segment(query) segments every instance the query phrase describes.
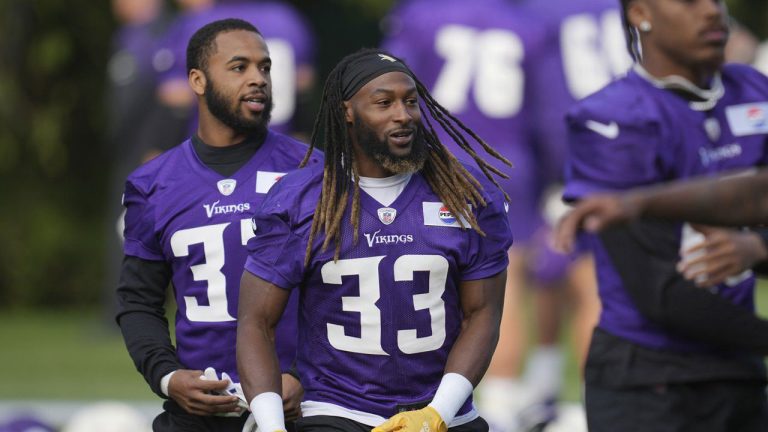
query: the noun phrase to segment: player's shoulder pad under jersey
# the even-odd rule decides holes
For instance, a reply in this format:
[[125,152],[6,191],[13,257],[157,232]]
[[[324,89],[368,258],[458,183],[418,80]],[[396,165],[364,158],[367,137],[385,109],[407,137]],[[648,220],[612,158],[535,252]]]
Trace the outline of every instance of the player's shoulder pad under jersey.
[[320,196],[322,186],[324,167],[322,163],[315,163],[288,173],[284,176],[270,189],[258,212],[265,214],[280,214],[290,219],[292,223],[299,223],[313,216]]
[[132,184],[134,188],[145,194],[149,193],[157,184],[164,174],[169,172],[180,163],[184,163],[186,146],[192,146],[188,139],[181,144],[171,148],[154,158],[144,163],[134,170],[127,178],[126,182]]
[[722,70],[723,81],[726,86],[726,92],[729,85],[735,85],[743,88],[748,86],[751,90],[762,94],[768,97],[768,76],[751,66],[743,64],[731,63],[724,66]]
[[663,118],[654,102],[652,92],[663,91],[655,88],[635,75],[628,75],[609,84],[600,90],[575,103],[568,111],[566,115],[566,122],[571,130],[581,130],[593,132],[596,139],[602,137],[609,141],[615,140],[621,137],[623,132],[642,130],[648,133],[648,125],[663,122]]

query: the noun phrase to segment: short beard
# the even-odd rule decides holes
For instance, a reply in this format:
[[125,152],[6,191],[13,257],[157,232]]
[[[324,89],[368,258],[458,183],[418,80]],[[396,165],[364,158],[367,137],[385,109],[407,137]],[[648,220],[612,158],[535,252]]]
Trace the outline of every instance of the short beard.
[[243,134],[248,135],[265,133],[271,117],[271,112],[273,107],[271,97],[265,100],[265,108],[255,120],[248,119],[238,113],[236,108],[231,108],[230,103],[226,96],[219,92],[213,82],[213,80],[208,77],[206,84],[204,97],[208,108],[212,115],[225,125],[230,128],[238,134]]
[[410,154],[401,156],[393,155],[390,151],[386,139],[383,141],[379,139],[375,132],[370,128],[355,114],[355,124],[353,127],[353,133],[363,151],[367,155],[375,160],[386,170],[395,174],[410,173],[420,171],[423,167],[428,156],[427,149],[425,142],[423,126],[419,124],[416,125]]

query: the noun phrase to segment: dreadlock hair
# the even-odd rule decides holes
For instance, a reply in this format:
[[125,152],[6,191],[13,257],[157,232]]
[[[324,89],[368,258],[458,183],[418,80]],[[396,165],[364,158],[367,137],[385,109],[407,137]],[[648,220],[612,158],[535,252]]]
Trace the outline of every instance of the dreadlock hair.
[[[402,60],[381,50],[371,49],[362,49],[343,58],[330,73],[326,81],[319,111],[315,120],[309,148],[300,166],[305,166],[308,162],[313,149],[324,144],[325,159],[321,195],[316,208],[305,256],[305,266],[309,263],[313,242],[321,228],[325,235],[322,251],[333,241],[335,245],[334,260],[338,260],[341,246],[341,227],[350,192],[350,184],[354,184],[350,222],[353,227],[353,237],[355,245],[358,240],[360,204],[359,177],[353,155],[353,149],[345,118],[344,99],[342,95],[342,77],[348,66],[360,58],[374,54],[386,54],[405,64]],[[427,126],[419,125],[423,131],[428,156],[421,171],[429,184],[448,208],[457,218],[462,228],[466,228],[465,222],[482,235],[486,235],[480,228],[470,206],[486,206],[485,201],[481,193],[482,186],[440,142],[428,116],[423,116]],[[510,167],[513,165],[436,101],[421,82],[411,73],[422,106],[426,107],[430,115],[455,142],[474,159],[477,165],[491,182],[501,189],[493,174],[503,178],[509,177],[484,160],[476,153],[465,134],[481,145],[486,152]],[[509,202],[509,196],[504,192],[505,199]]]
[[260,31],[256,27],[250,23],[241,19],[234,18],[230,18],[210,22],[195,32],[188,42],[186,53],[186,67],[188,75],[192,69],[207,71],[209,57],[216,52],[215,38],[221,33],[239,30],[249,31],[261,35]]
[[622,20],[626,41],[626,46],[629,53],[635,62],[639,62],[642,56],[641,54],[639,34],[636,28],[629,23],[628,10],[629,5],[633,0],[620,0],[622,15]]

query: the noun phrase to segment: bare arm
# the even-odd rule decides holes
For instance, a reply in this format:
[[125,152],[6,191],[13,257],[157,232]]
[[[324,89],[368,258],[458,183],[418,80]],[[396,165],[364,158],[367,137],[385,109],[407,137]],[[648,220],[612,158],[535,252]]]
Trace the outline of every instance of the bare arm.
[[463,312],[463,318],[461,331],[449,355],[444,373],[457,373],[463,376],[476,386],[484,375],[489,364],[499,338],[499,327],[501,319],[504,299],[504,290],[506,279],[506,270],[490,278],[463,282],[460,286],[461,305]]
[[237,363],[241,382],[246,399],[250,401],[257,395],[267,392],[281,393],[281,374],[279,362],[275,349],[275,328],[281,317],[289,298],[290,292],[245,271],[241,280],[238,313],[237,348]]
[[593,232],[599,231],[609,226],[644,217],[674,220],[683,220],[701,224],[720,225],[754,225],[768,222],[768,169],[763,169],[752,175],[727,178],[707,178],[638,189],[623,195],[615,194],[600,194],[582,199],[574,209],[560,221],[556,234],[556,243],[560,249],[570,250],[577,231],[582,228]]

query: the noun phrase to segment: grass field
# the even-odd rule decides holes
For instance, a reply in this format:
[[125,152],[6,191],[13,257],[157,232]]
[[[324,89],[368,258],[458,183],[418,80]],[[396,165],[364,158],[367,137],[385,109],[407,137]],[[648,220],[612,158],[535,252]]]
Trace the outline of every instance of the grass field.
[[[96,400],[109,399],[142,401],[157,400],[140,375],[136,372],[124,346],[118,328],[112,322],[107,322],[95,311],[4,311],[0,312],[0,392],[0,403],[4,400]],[[563,400],[577,401],[580,395],[577,368],[570,354],[566,369],[566,386],[563,392]],[[764,282],[758,290],[758,308],[761,315],[768,316],[768,284]]]

